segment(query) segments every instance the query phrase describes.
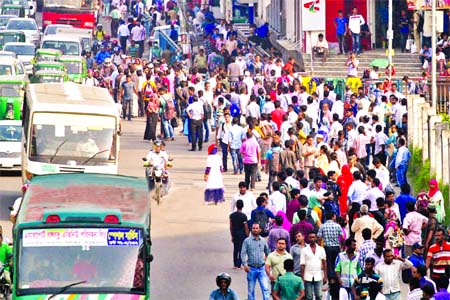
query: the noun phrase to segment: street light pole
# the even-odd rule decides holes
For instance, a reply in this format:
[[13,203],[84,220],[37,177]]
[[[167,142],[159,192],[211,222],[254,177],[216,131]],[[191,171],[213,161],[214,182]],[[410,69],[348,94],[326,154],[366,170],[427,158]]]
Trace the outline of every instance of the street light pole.
[[432,50],[432,54],[431,52],[432,58],[431,62],[432,66],[432,81],[431,96],[432,106],[435,110],[437,107],[437,74],[436,55],[436,51],[435,47],[436,43],[436,32],[437,28],[436,19],[436,0],[432,0],[432,39],[430,47]]
[[[392,25],[393,27],[392,21],[393,7],[392,0],[389,0],[388,7],[388,30],[386,36],[387,34],[388,44],[388,61],[389,67],[391,70],[392,66],[392,46],[393,34]],[[389,81],[391,81],[392,73],[392,71],[389,71],[388,78],[389,76]]]

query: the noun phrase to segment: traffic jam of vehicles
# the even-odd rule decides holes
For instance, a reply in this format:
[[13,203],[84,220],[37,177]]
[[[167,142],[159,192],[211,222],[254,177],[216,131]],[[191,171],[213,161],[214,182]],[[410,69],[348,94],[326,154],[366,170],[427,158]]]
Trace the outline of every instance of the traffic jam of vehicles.
[[[118,175],[121,126],[120,110],[114,101],[109,89],[84,84],[89,72],[85,54],[94,46],[93,32],[96,22],[94,2],[89,0],[46,0],[37,2],[24,0],[2,0],[0,8],[0,175],[21,173],[23,185],[21,197],[10,207],[13,226],[13,241],[5,241],[8,245],[5,262],[0,263],[0,299],[150,299],[150,268],[151,256],[149,183],[145,179]],[[36,11],[42,11],[42,24],[37,24],[35,18]]]

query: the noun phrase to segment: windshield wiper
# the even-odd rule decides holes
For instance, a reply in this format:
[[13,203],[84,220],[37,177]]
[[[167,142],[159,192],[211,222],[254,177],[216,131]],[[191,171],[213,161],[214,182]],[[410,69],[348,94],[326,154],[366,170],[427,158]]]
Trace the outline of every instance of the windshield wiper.
[[54,154],[53,155],[50,159],[49,161],[51,164],[53,160],[56,156],[60,149],[67,141],[68,140],[64,140],[56,149]]
[[48,299],[49,300],[60,294],[64,293],[65,291],[74,286],[79,285],[85,283],[87,283],[87,281],[80,281],[78,282],[72,283],[63,287],[57,292],[51,295]]
[[98,155],[107,151],[109,151],[109,149],[105,149],[107,150],[103,150],[96,153],[82,163],[82,165],[84,165],[88,162],[93,159]]

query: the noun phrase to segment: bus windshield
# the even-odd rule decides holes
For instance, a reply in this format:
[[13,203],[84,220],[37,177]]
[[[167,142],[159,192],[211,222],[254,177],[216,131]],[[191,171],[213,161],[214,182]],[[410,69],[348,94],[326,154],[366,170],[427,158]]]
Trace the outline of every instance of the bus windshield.
[[116,293],[145,293],[144,246],[144,235],[142,230],[134,228],[106,228],[102,227],[92,228],[72,228],[52,228],[24,229],[20,234],[21,243],[18,255],[18,271],[17,294],[49,294],[57,292],[63,287],[73,283],[82,282],[70,288],[70,293],[102,293],[109,291]]
[[115,163],[115,138],[115,117],[64,113],[43,113],[35,112],[32,120],[31,141],[31,146],[29,158],[32,161],[70,165],[106,165]]
[[24,94],[22,86],[18,84],[0,84],[0,97],[23,97],[23,93]]
[[76,8],[81,9],[79,8],[88,9],[92,9],[93,7],[93,3],[95,3],[91,0],[45,0],[45,7],[59,7]]
[[64,62],[64,66],[65,65],[67,69],[67,73],[70,74],[80,74],[82,73],[81,62]]

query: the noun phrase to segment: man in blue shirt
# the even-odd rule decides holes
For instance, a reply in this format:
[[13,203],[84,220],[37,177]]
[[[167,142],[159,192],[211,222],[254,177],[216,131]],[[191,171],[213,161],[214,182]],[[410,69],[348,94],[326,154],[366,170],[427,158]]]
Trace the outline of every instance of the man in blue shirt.
[[401,44],[401,50],[403,54],[405,52],[406,44],[408,38],[409,32],[410,23],[405,10],[402,10],[401,12],[401,16],[399,20],[400,24],[399,23],[400,28]]
[[338,10],[338,17],[335,18],[334,23],[336,28],[336,32],[339,44],[339,50],[340,50],[339,54],[342,54],[346,52],[345,41],[345,35],[347,34],[348,28],[348,23],[347,19],[343,16],[343,14],[342,10]]
[[407,213],[406,203],[411,202],[416,202],[416,199],[410,195],[410,193],[411,189],[409,183],[405,183],[401,185],[400,190],[401,188],[401,192],[400,194],[395,201],[398,205],[401,219],[402,221],[404,219]]
[[[257,206],[258,207],[251,212],[251,217],[249,227],[250,227],[255,223],[261,223],[261,221],[256,219],[261,219],[260,214],[257,212],[261,211],[264,211],[267,217],[267,220],[271,219],[274,220],[275,216],[270,210],[265,207],[268,203],[268,199],[264,199],[266,198],[259,196],[256,200]],[[263,236],[267,236],[269,232],[265,232],[265,228],[261,228],[261,235]],[[266,224],[260,224],[262,227],[266,227],[264,226],[270,221],[267,221]]]

